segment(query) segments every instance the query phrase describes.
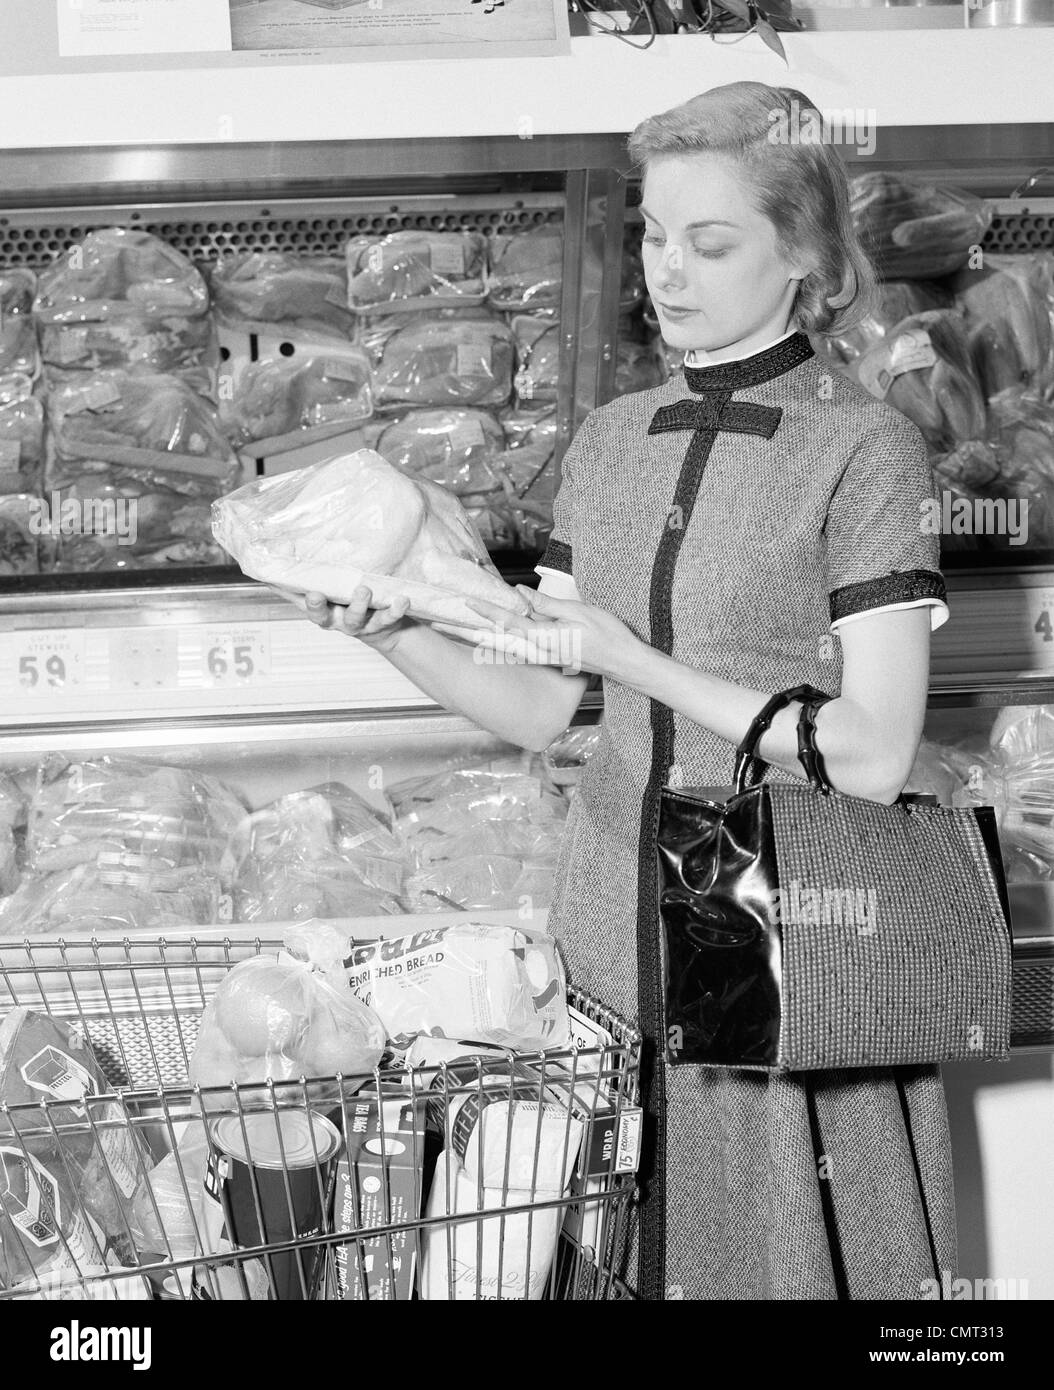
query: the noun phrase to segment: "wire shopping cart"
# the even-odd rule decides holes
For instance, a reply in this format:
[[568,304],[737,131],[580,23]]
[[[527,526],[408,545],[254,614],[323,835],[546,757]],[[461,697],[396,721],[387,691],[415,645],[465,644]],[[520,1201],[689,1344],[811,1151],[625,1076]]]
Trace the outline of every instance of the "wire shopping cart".
[[0,1024],[16,1010],[31,1010],[44,1043],[19,1071],[35,1099],[5,1104],[0,1074],[0,1298],[601,1300],[632,1297],[622,1279],[640,1143],[639,1033],[591,997],[569,990],[573,1044],[564,1050],[469,1057],[435,1066],[382,1065],[367,1078],[335,1076],[204,1088],[189,1084],[189,1066],[204,1006],[230,968],[248,956],[281,950],[280,941],[153,940],[0,944]]

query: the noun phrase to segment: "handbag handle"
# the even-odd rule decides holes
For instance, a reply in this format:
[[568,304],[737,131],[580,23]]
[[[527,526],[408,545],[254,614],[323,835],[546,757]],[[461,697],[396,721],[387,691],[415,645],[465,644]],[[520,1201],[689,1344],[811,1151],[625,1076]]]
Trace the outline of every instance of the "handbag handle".
[[736,795],[746,790],[748,770],[752,762],[760,765],[762,777],[766,764],[757,756],[756,749],[761,738],[771,725],[773,719],[780,710],[797,701],[817,700],[822,703],[832,698],[811,685],[801,685],[772,695],[755,717],[737,748],[733,776]]
[[815,719],[818,709],[833,697],[822,695],[808,697],[803,701],[797,727],[798,758],[811,788],[825,795],[829,794],[833,789],[826,772],[822,756],[815,740]]

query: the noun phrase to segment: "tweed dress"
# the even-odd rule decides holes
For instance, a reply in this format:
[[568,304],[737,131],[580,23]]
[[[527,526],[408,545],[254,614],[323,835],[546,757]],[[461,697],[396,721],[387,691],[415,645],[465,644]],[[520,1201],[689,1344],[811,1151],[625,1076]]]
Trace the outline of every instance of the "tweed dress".
[[[718,785],[730,782],[733,745],[626,686],[607,679],[601,736],[571,809],[548,923],[564,950],[570,979],[639,1024],[644,1034],[645,1150],[626,1281],[647,1299],[918,1299],[947,1271],[955,1277],[956,1247],[950,1146],[942,1082],[937,1067],[781,1075],[665,1064],[662,1059],[655,838],[661,785]],[[921,437],[912,423],[818,361],[805,335],[796,333],[748,358],[686,369],[660,387],[620,398],[588,415],[565,457],[551,541],[539,568],[571,574],[583,601],[611,611],[637,635],[680,662],[765,693],[807,682],[837,695],[842,672],[838,629],[856,616],[884,607],[928,606],[933,627],[947,616],[937,538],[919,520],[934,486]]]

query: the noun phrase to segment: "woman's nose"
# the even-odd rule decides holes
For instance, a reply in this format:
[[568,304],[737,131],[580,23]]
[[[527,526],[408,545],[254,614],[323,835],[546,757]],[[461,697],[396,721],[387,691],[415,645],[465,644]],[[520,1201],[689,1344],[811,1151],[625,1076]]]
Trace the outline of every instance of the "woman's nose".
[[667,245],[664,249],[656,274],[658,284],[663,287],[675,287],[684,284],[684,255],[682,249],[675,245]]

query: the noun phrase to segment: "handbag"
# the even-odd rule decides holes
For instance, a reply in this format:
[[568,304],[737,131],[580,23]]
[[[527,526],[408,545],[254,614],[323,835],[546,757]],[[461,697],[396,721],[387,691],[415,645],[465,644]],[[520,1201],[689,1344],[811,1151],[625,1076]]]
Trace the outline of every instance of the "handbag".
[[[732,789],[662,788],[657,839],[660,936],[667,1061],[778,1072],[908,1065],[963,1059],[1005,1058],[1009,1052],[1012,981],[1012,927],[993,808],[945,808],[932,797],[903,795],[892,806],[837,792],[828,782],[814,738],[814,710],[830,697],[808,685],[775,694],[754,720],[736,752]],[[756,746],[777,712],[798,699],[804,702],[798,729],[799,758],[809,780],[801,785],[766,782]]]

